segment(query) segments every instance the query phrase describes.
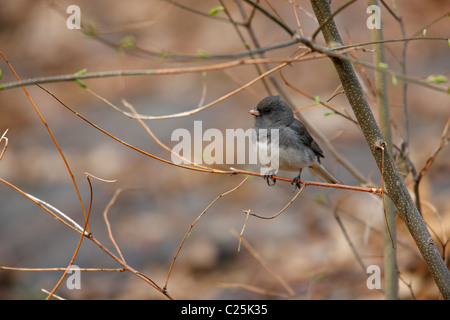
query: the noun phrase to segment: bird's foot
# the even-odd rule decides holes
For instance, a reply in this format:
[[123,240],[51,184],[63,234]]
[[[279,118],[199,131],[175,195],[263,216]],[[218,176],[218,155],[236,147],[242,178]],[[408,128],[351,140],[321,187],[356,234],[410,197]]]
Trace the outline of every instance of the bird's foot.
[[274,177],[274,176],[277,172],[278,171],[273,169],[267,168],[265,168],[263,174],[264,172],[264,176],[263,177],[265,181],[266,181],[269,186],[274,186],[276,182],[276,180]]
[[300,189],[302,187],[302,183],[299,181],[301,181],[300,179],[300,175],[296,177],[292,180],[291,185],[295,185],[294,192],[298,189]]
[[271,174],[267,174],[262,178],[264,178],[269,186],[274,186],[276,182],[276,180],[273,176],[275,175]]

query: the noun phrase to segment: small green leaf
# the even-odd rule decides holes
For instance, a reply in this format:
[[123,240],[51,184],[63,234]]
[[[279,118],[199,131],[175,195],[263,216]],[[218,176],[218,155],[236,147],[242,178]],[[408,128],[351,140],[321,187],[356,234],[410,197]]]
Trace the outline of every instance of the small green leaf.
[[422,36],[423,34],[423,38],[424,36],[425,38],[427,31],[426,27],[424,30],[423,28]]
[[133,48],[136,46],[136,42],[134,37],[130,35],[122,38],[119,42],[118,47],[119,51],[122,51]]
[[385,69],[389,68],[388,67],[388,65],[387,64],[383,62],[379,62],[378,65],[378,67]]
[[79,76],[77,75],[82,75],[86,73],[87,71],[87,69],[85,68],[73,74],[75,75]]
[[332,110],[330,111],[329,111],[325,113],[324,112],[324,116],[334,115],[336,112]]
[[392,78],[392,82],[394,86],[395,84],[395,87],[398,83],[398,80],[396,75],[393,75]]
[[206,59],[210,57],[211,55],[207,51],[202,49],[198,49],[197,51],[197,55],[199,58]]
[[314,99],[314,101],[318,104],[320,104],[320,97],[319,96],[315,96]]
[[438,75],[432,75],[428,76],[425,80],[425,82],[430,83],[444,83],[448,81],[447,77],[445,75],[441,74],[436,74]]
[[219,12],[224,10],[224,7],[222,6],[217,6],[219,7],[212,8],[209,12],[208,14],[211,16],[215,15]]
[[[85,88],[87,88],[87,85],[85,83],[78,79],[74,79],[74,81],[82,87]],[[73,74],[77,76],[85,74],[87,71],[87,69],[85,68]]]
[[96,35],[97,33],[97,28],[94,23],[89,23],[82,29],[82,33],[87,36],[90,37],[92,37]]
[[2,69],[0,69],[0,80],[2,77]]
[[75,79],[73,80],[83,88],[87,88],[87,85],[82,81],[78,79]]

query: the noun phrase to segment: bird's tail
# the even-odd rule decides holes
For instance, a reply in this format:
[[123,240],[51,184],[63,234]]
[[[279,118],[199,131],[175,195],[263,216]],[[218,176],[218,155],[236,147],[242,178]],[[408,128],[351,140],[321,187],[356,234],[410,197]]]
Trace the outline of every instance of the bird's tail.
[[311,166],[310,165],[311,170],[319,175],[325,182],[337,184],[342,184],[339,180],[330,173],[323,165],[319,163],[316,163]]

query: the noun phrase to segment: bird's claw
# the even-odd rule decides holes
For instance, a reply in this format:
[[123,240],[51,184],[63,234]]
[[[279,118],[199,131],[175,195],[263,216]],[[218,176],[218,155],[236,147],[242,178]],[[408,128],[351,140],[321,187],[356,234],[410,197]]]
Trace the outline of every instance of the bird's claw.
[[268,185],[269,186],[274,186],[276,182],[276,180],[273,176],[275,175],[272,174],[271,174],[264,175],[264,181],[265,179]]
[[291,184],[291,185],[295,185],[295,187],[294,191],[298,188],[299,190],[302,186],[302,183],[300,182],[301,180],[300,181],[300,176],[295,177],[292,181]]

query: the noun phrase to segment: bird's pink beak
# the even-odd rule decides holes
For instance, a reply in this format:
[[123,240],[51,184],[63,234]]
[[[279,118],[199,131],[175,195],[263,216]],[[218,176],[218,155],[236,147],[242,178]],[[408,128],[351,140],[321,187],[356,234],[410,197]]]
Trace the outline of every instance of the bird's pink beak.
[[248,112],[254,116],[259,116],[260,114],[259,110],[256,108],[253,109]]

